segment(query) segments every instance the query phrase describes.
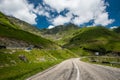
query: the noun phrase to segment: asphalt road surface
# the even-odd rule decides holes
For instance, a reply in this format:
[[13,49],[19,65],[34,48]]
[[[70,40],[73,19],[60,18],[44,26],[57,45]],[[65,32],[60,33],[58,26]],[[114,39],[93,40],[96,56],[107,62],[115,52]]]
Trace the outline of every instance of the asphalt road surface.
[[77,58],[78,59],[71,59],[64,61],[61,63],[42,72],[39,73],[33,76],[32,76],[26,80],[120,80],[120,69],[116,68],[109,67],[105,66],[98,65],[86,63],[81,61]]

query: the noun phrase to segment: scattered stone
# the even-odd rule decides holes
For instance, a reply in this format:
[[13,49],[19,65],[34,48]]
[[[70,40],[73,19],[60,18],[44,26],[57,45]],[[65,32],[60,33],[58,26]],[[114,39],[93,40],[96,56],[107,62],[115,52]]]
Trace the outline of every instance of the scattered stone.
[[19,59],[25,62],[28,62],[28,60],[25,55],[19,55]]

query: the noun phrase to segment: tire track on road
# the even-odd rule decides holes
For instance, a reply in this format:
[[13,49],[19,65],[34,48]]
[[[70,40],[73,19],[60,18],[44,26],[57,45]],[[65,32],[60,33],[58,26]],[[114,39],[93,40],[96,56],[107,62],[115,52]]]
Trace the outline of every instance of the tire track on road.
[[78,65],[74,62],[73,62],[75,67],[77,71],[76,78],[76,80],[81,80],[80,77],[80,71]]

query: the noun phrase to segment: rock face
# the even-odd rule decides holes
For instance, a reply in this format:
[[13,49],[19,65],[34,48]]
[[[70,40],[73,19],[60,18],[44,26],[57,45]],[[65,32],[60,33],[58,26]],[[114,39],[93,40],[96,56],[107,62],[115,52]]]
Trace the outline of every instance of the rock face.
[[14,39],[12,38],[0,37],[0,44],[1,46],[12,47],[10,48],[15,47],[23,47],[21,48],[25,47],[28,47],[29,45],[29,44],[23,41]]

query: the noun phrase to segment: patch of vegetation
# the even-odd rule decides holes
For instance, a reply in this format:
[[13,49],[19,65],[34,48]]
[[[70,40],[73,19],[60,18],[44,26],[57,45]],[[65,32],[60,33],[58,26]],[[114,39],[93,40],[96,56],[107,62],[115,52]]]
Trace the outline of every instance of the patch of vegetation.
[[18,29],[32,33],[37,35],[40,36],[41,32],[40,33],[40,29],[36,28],[36,27],[25,22],[16,18],[9,16],[6,17],[11,21],[9,22],[13,23],[15,25],[19,26]]
[[4,68],[0,68],[0,79],[3,80],[24,80],[24,79],[33,75],[50,67],[61,62],[60,60],[56,61],[49,61],[38,63],[30,63],[26,64],[28,63],[25,64],[25,63],[14,66],[12,66]]
[[[30,50],[16,49],[10,49],[12,50],[4,49],[0,49],[0,80],[23,80],[28,77],[40,71],[42,71],[54,65],[59,63],[64,60],[69,58],[78,57],[77,55],[66,49],[62,49],[57,45],[53,42],[51,41],[36,35],[31,33],[30,34],[28,29],[27,31],[22,30],[20,24],[17,23],[13,21],[9,21],[13,19],[8,19],[4,14],[0,13],[0,37],[2,38],[6,38],[11,40],[14,39],[14,40],[26,42],[27,44],[36,46],[37,49]],[[24,25],[28,25],[28,26],[30,25],[26,24]],[[2,44],[1,42],[0,46]],[[12,47],[17,47],[15,46],[14,46]],[[7,46],[6,44],[5,47]]]
[[91,56],[89,55],[93,54],[88,51],[83,50],[83,48],[79,48],[75,47],[73,48],[69,48],[69,50],[80,56]]
[[8,19],[4,14],[0,12],[0,25],[4,25],[11,26],[13,28],[19,29],[18,28],[18,26],[14,25],[11,21],[10,23],[10,19],[9,21]]
[[[38,49],[34,49],[30,51],[22,50],[10,50],[2,49],[4,50],[0,50],[0,80],[24,80],[26,78],[46,69],[49,68],[49,67],[59,63],[64,60],[69,58],[78,57],[78,56],[66,49],[53,50],[45,49],[40,50]],[[20,58],[20,56],[24,56],[24,57],[26,60]]]
[[120,33],[120,27],[118,27],[112,30],[115,31],[113,32]]
[[87,57],[81,58],[81,61],[87,62],[95,64],[99,64],[108,66],[120,68],[120,57],[118,56],[119,57],[115,57],[111,56],[113,57],[107,56],[90,56],[92,57]]
[[80,29],[79,27],[73,24],[69,24],[65,25],[60,25],[55,27],[51,29],[43,29],[41,30],[43,37],[47,37],[47,38],[56,42],[57,44],[62,45],[66,44],[69,40],[69,39],[73,37],[73,33]]
[[6,37],[10,39],[14,39],[24,41],[29,44],[35,45],[39,47],[46,48],[57,48],[58,47],[55,43],[51,41],[41,37],[28,32],[18,29],[20,27],[18,26],[17,26],[13,23],[8,20],[10,19],[7,19],[7,17],[1,13],[0,14],[0,37]]
[[108,29],[104,27],[98,27],[100,26],[96,27],[82,28],[80,30],[74,33],[74,37],[72,37],[68,43],[63,46],[71,50],[71,48],[74,52],[77,48],[78,52],[81,52],[81,49],[85,51],[88,50],[86,51],[92,52],[96,52],[107,53],[111,51],[112,53],[112,51],[116,51],[120,52],[120,38],[115,32],[111,31]]

